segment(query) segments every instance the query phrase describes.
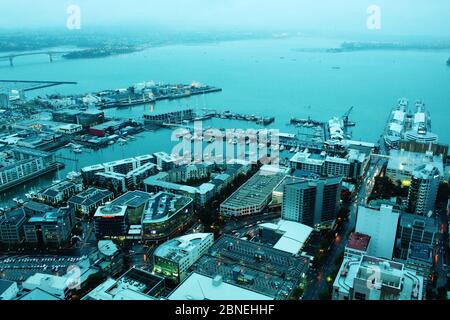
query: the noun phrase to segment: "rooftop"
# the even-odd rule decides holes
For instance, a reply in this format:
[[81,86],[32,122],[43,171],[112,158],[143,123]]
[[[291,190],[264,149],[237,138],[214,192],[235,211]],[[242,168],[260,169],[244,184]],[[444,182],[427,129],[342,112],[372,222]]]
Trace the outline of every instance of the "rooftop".
[[278,241],[273,247],[282,251],[288,252],[292,254],[298,254],[305,244],[314,229],[310,227],[296,222],[281,220],[277,224],[271,223],[265,223],[259,224],[260,228],[272,230],[282,235]]
[[350,234],[347,245],[347,248],[366,252],[369,245],[370,240],[370,236],[365,234],[354,232]]
[[208,276],[202,275],[194,272],[174,290],[168,298],[170,300],[273,300],[273,298],[241,287],[224,282],[218,277],[213,278]]
[[178,262],[189,255],[194,249],[198,247],[200,243],[205,240],[208,236],[212,236],[212,233],[195,233],[182,236],[175,239],[170,240],[166,242],[161,245],[155,250],[154,255],[168,259],[175,262]]
[[144,212],[142,219],[142,223],[152,223],[159,222],[167,220],[194,200],[191,199],[191,198],[170,193],[164,192],[160,192],[151,197],[147,203]]
[[114,205],[125,206],[135,208],[145,205],[152,195],[149,193],[141,191],[130,191],[120,196],[110,203]]
[[419,153],[392,149],[390,152],[390,157],[387,168],[389,170],[398,170],[412,172],[418,167],[424,164],[431,164],[437,168],[442,175],[444,173],[443,164],[443,160],[442,155],[433,155],[429,153]]

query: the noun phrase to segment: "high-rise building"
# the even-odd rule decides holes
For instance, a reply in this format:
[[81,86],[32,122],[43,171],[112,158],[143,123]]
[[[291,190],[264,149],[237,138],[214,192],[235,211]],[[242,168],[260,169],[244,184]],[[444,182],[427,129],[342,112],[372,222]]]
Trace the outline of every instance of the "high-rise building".
[[16,244],[20,243],[23,239],[24,235],[23,230],[23,225],[26,221],[26,215],[23,209],[21,208],[16,210],[9,212],[0,217],[0,238],[3,243],[8,244]]
[[385,259],[363,255],[365,256],[360,256],[353,255],[345,257],[333,285],[332,300],[423,300],[423,277],[417,275],[415,271],[407,269],[404,264]]
[[427,164],[417,167],[415,171],[414,171],[409,189],[407,203],[408,201],[408,212],[415,213],[421,215],[427,215],[429,212],[434,210],[440,181],[440,177],[439,170],[431,164]]
[[436,237],[439,231],[439,227],[438,223],[434,218],[413,214],[403,213],[400,218],[397,236],[397,257],[401,259],[407,259],[411,243],[420,243],[432,246],[436,243]]
[[358,214],[356,226],[356,232],[370,236],[370,245],[368,249],[368,255],[392,260],[396,236],[398,222],[400,214],[398,211],[394,210],[392,206],[382,205],[379,209],[370,208],[361,206],[358,209]]
[[285,184],[283,194],[282,216],[285,220],[298,222],[312,227],[333,221],[336,218],[339,208],[342,178],[340,177],[333,178],[310,180],[288,183]]
[[95,233],[98,238],[114,238],[124,236],[127,234],[129,224],[128,223],[128,215],[126,206],[118,206],[108,203],[104,206],[98,207],[94,216],[94,221]]

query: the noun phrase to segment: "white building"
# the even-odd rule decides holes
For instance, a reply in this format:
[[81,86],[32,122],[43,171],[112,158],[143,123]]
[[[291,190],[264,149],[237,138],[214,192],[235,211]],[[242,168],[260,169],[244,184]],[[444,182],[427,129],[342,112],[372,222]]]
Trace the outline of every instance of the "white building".
[[63,300],[66,298],[71,290],[70,287],[70,278],[66,277],[55,276],[47,274],[37,273],[28,278],[22,285],[23,289],[30,291],[39,288]]
[[300,223],[285,220],[281,220],[277,223],[263,223],[258,225],[262,233],[262,237],[271,237],[274,235],[281,236],[275,244],[273,248],[280,250],[291,253],[294,255],[299,254],[308,240],[313,230],[313,228]]
[[0,300],[12,300],[16,298],[19,291],[18,287],[16,282],[7,280],[4,280],[0,279]]
[[332,300],[423,300],[423,277],[417,275],[415,271],[406,269],[403,264],[388,260],[369,256],[350,256],[345,258],[337,275],[333,285]]
[[370,245],[368,249],[368,253],[369,255],[387,259],[392,259],[397,229],[400,213],[393,210],[392,206],[381,205],[379,210],[361,206],[359,206],[356,227],[356,232],[370,236]]
[[165,277],[180,281],[184,280],[187,275],[188,269],[214,244],[214,237],[212,233],[196,233],[182,236],[168,241],[159,246],[154,253],[154,272],[161,274]]
[[224,282],[221,276],[217,276],[213,278],[199,274],[194,272],[172,292],[168,299],[171,300],[247,300],[274,300],[271,297]]
[[386,176],[390,178],[393,182],[400,181],[406,185],[411,181],[414,172],[418,167],[423,165],[428,164],[432,165],[437,168],[441,176],[444,172],[443,158],[442,155],[435,155],[431,152],[423,153],[419,153],[392,149],[390,152],[390,159],[389,159],[386,171]]
[[430,164],[419,166],[413,173],[412,180],[409,189],[407,203],[408,201],[408,211],[412,213],[423,215],[427,215],[429,212],[434,210],[439,186],[440,180],[440,175],[437,168]]

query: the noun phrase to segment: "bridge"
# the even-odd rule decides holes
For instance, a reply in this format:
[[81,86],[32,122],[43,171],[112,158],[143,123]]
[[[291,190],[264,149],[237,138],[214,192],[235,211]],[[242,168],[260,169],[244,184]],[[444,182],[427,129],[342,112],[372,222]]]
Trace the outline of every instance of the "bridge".
[[73,51],[43,51],[41,52],[28,52],[22,53],[12,54],[1,56],[0,57],[0,61],[9,61],[11,67],[15,66],[14,65],[14,59],[19,57],[28,56],[43,55],[47,55],[49,59],[50,62],[53,62],[53,59],[54,55],[60,55],[70,53]]

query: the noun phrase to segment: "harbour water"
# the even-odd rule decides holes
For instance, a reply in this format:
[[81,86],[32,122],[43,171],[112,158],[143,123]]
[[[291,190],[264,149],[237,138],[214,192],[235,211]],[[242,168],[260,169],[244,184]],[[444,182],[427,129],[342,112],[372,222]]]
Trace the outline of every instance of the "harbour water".
[[[342,53],[329,53],[307,49],[337,47],[342,41],[338,39],[316,39],[299,37],[295,38],[228,42],[185,46],[181,45],[161,47],[122,56],[82,60],[67,60],[57,59],[50,64],[45,56],[18,58],[13,69],[5,62],[0,65],[1,79],[78,81],[78,85],[57,87],[33,92],[36,96],[51,93],[71,94],[91,92],[114,88],[125,88],[135,83],[150,80],[167,83],[188,83],[195,81],[223,88],[222,92],[204,95],[178,100],[157,102],[155,106],[143,105],[125,109],[105,109],[106,115],[128,118],[140,118],[144,112],[155,110],[175,110],[181,106],[188,106],[198,110],[207,108],[265,116],[276,116],[276,121],[268,127],[296,134],[296,129],[287,125],[291,117],[324,120],[344,114],[350,106],[355,106],[350,118],[358,124],[353,129],[353,138],[376,142],[381,134],[390,111],[400,97],[407,97],[410,101],[423,100],[431,114],[433,131],[439,135],[439,142],[449,143],[448,112],[450,105],[450,70],[445,63],[448,57],[448,51],[366,51]],[[61,172],[45,176],[0,195],[0,206],[5,206],[15,197],[34,187],[44,186],[59,176],[63,178],[68,172],[80,169],[84,166],[159,151],[170,151],[174,143],[170,141],[171,129],[162,129],[154,132],[144,131],[125,144],[115,144],[96,151],[85,150],[81,155],[64,148],[57,153],[78,161],[65,161],[66,167]],[[203,125],[219,128],[259,128],[255,123],[235,120],[211,119]]]

